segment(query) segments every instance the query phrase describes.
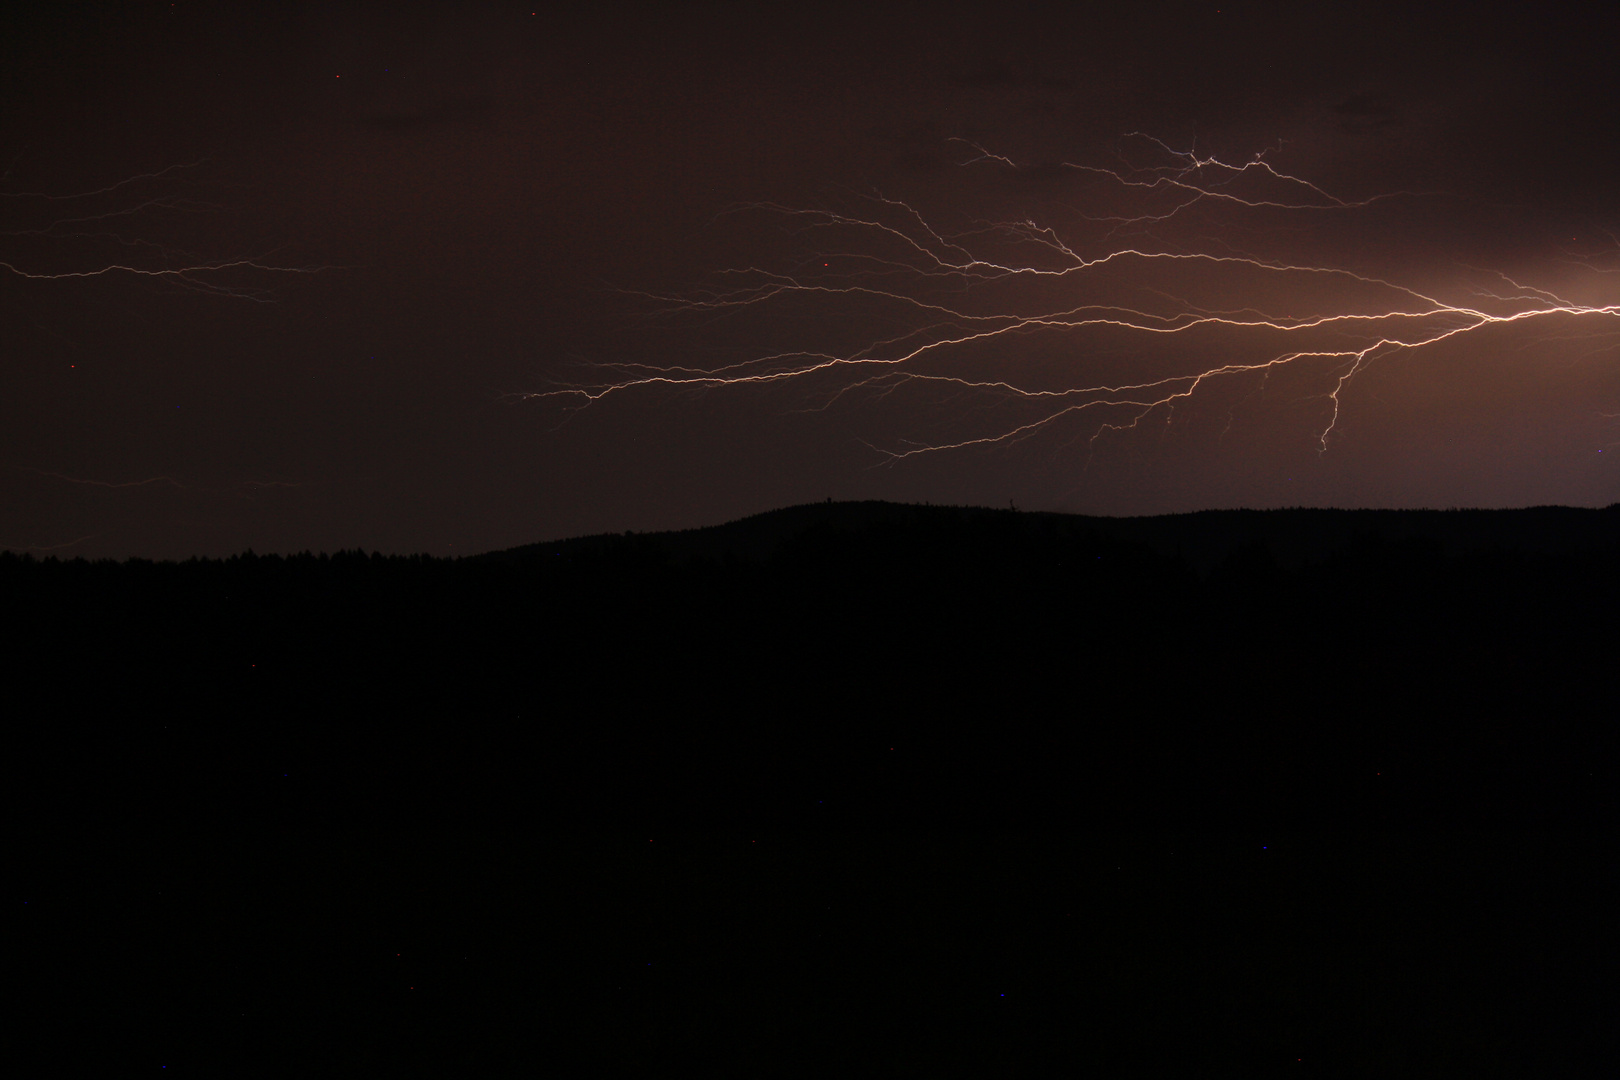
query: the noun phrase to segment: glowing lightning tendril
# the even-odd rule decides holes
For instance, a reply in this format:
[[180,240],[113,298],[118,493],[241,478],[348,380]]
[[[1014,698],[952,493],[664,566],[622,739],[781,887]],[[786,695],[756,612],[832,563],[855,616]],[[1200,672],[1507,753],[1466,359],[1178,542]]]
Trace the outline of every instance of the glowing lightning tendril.
[[[1263,153],[1238,166],[1174,149],[1157,139],[1136,135],[1161,164],[1115,169],[1065,164],[1071,175],[1097,183],[1114,212],[1077,216],[1084,242],[1032,221],[989,222],[962,233],[943,234],[908,203],[873,195],[868,216],[759,204],[744,208],[776,214],[804,228],[859,240],[857,249],[817,255],[816,266],[783,273],[753,268],[729,273],[737,285],[682,297],[643,295],[667,305],[663,313],[725,315],[825,300],[877,314],[898,330],[843,352],[792,351],[713,366],[622,363],[599,365],[600,381],[563,384],[517,397],[574,399],[585,405],[636,389],[733,388],[798,381],[818,388],[826,406],[859,390],[887,396],[904,387],[933,387],[1015,404],[1029,413],[970,437],[877,449],[891,462],[922,454],[1015,441],[1089,413],[1096,424],[1089,438],[1133,428],[1231,376],[1307,368],[1319,382],[1322,417],[1315,440],[1323,453],[1339,425],[1345,389],[1371,362],[1403,350],[1416,350],[1490,327],[1560,316],[1614,318],[1620,305],[1583,305],[1496,272],[1475,276],[1465,303],[1385,277],[1334,266],[1264,258],[1209,239],[1194,247],[1153,239],[1161,225],[1209,214],[1243,215],[1363,212],[1412,192],[1348,201],[1269,165]],[[1185,340],[1170,373],[1073,384],[1075,360],[1089,355],[1069,345],[1049,355],[1066,357],[1071,377],[1055,386],[1020,374],[1003,350],[996,378],[975,377],[963,364],[982,371],[982,351],[1024,335],[1122,334]],[[1275,296],[1292,288],[1304,309],[1292,314],[1270,314],[1242,300],[1243,289]],[[1161,291],[1150,273],[1229,301],[1215,307]],[[1008,159],[968,143],[976,155],[964,163],[1018,168]],[[1192,353],[1222,352],[1221,361],[1198,363]],[[1231,221],[1208,219],[1209,228],[1237,230]],[[1061,299],[1078,295],[1091,302],[1066,307]]]
[[[39,227],[1,231],[0,236],[109,242],[122,247],[153,251],[164,265],[146,266],[123,262],[109,262],[87,268],[52,272],[26,269],[10,261],[0,260],[0,268],[20,278],[39,281],[59,281],[123,275],[167,281],[188,289],[221,296],[267,302],[275,298],[268,290],[224,284],[209,277],[233,271],[307,275],[338,267],[277,265],[268,261],[269,255],[211,260],[140,237],[131,237],[112,231],[88,231],[87,226],[134,218],[147,211],[164,210],[195,213],[219,210],[216,206],[178,197],[160,196],[101,212],[89,212],[57,218]],[[170,166],[156,172],[132,176],[98,189],[61,195],[36,192],[0,192],[0,197],[21,205],[34,202],[63,203],[109,195],[145,181],[160,180],[177,171],[194,168],[204,163],[200,161]]]

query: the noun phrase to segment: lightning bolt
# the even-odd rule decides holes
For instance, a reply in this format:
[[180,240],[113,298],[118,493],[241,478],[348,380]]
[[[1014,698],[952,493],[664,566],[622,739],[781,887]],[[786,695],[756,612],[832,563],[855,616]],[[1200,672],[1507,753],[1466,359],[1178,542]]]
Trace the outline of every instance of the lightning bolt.
[[173,477],[163,475],[132,481],[118,482],[72,477],[61,473],[14,465],[9,468],[77,485],[90,486],[112,489],[137,488],[157,484],[163,484],[181,489],[185,486]]
[[[148,255],[148,261],[97,261],[88,266],[56,271],[31,268],[9,260],[0,260],[0,268],[19,278],[37,281],[63,281],[124,275],[162,281],[206,294],[264,302],[273,302],[276,296],[266,288],[231,284],[218,280],[219,275],[245,271],[281,275],[308,275],[345,267],[325,265],[286,265],[273,260],[276,252],[212,259],[163,244],[146,237],[126,235],[110,228],[92,228],[127,220],[135,223],[156,210],[183,213],[214,213],[223,209],[217,205],[171,195],[158,195],[113,208],[54,217],[42,225],[0,231],[0,236],[54,240],[105,241]],[[145,182],[161,180],[204,164],[199,161],[170,166],[155,172],[139,174],[96,189],[66,194],[35,192],[0,192],[0,201],[26,209],[29,204],[77,203],[123,192]]]
[[[885,462],[1012,443],[1073,423],[1093,446],[1106,435],[1136,430],[1153,417],[1173,423],[1177,408],[1242,379],[1264,381],[1287,370],[1312,385],[1315,449],[1325,454],[1342,426],[1351,387],[1373,365],[1464,337],[1521,324],[1591,322],[1596,352],[1614,348],[1620,305],[1581,302],[1499,271],[1459,266],[1446,288],[1402,280],[1398,273],[1263,254],[1255,245],[1291,236],[1325,215],[1340,220],[1442,193],[1401,191],[1348,200],[1274,166],[1265,151],[1237,164],[1175,148],[1140,132],[1121,140],[1118,165],[1064,164],[1093,202],[1061,208],[1064,224],[988,219],[948,232],[907,202],[877,194],[861,197],[859,212],[754,203],[726,212],[768,215],[808,242],[810,252],[791,266],[726,270],[714,285],[684,295],[634,294],[657,305],[653,315],[717,320],[769,313],[798,320],[818,319],[812,329],[833,338],[863,325],[883,328],[844,347],[777,351],[711,364],[601,363],[586,377],[511,396],[584,407],[636,391],[734,391],[788,383],[805,388],[811,410],[863,395],[878,402],[911,391],[936,391],[935,400],[978,403],[975,434],[936,440],[904,439],[873,448]],[[1620,272],[1619,242],[1598,253],[1565,253],[1564,264],[1595,275]],[[1012,159],[962,141],[970,154],[960,167],[1020,170]]]
[[77,545],[89,539],[93,539],[96,534],[88,534],[67,542],[51,545],[33,545],[0,543],[0,551],[47,552],[63,550]]

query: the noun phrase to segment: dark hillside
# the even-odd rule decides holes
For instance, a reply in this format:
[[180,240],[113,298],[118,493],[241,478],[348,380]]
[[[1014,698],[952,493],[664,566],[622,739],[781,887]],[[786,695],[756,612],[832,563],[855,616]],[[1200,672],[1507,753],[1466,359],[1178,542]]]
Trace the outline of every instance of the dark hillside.
[[129,791],[122,814],[185,819],[202,805],[214,816],[494,818],[965,824],[1176,820],[1189,813],[1240,823],[1273,815],[1343,823],[1580,821],[1610,813],[1604,675],[1620,641],[1619,510],[1409,513],[1298,511],[1126,520],[878,504],[799,507],[704,531],[586,538],[456,561],[344,553],[163,564],[0,560],[11,623],[22,630],[7,673],[42,813],[91,814],[85,791]]
[[821,1076],[879,1060],[897,1074],[990,1076],[1014,1060],[1032,1075],[1083,1065],[1107,1075],[1298,1075],[1307,1058],[1334,1075],[1577,1075],[1615,1001],[1604,971],[1613,933],[1591,917],[1613,893],[1616,759],[1611,683],[1620,637],[1616,510],[1445,514],[1237,513],[1129,521],[934,507],[826,503],[688,533],[591,537],[455,561],[340,554],[123,564],[0,558],[9,625],[7,760],[30,1023],[81,1056],[107,1050],[212,1075],[291,1075],[320,1060],[342,1075],[509,1075],[588,1051],[598,1071],[766,1075],[790,1060]]

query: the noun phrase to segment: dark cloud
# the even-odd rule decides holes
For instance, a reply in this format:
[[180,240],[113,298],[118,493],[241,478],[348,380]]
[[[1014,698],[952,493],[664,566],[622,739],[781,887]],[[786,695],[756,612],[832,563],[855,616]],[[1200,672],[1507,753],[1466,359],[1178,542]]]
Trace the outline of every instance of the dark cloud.
[[1383,94],[1375,92],[1358,93],[1334,105],[1332,111],[1340,120],[1345,131],[1355,134],[1389,128],[1402,122],[1400,112],[1392,102]]
[[424,108],[371,112],[362,116],[359,122],[366,126],[383,130],[405,131],[434,126],[482,122],[492,117],[497,112],[497,101],[492,93],[471,93],[466,95],[444,99]]

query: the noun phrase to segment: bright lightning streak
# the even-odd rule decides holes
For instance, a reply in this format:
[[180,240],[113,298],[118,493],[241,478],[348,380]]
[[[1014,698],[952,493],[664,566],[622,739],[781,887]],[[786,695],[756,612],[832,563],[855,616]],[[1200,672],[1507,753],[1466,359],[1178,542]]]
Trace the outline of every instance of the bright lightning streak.
[[54,194],[38,192],[0,192],[0,198],[31,199],[50,201],[66,201],[103,195],[145,180],[159,179],[175,172],[198,167],[208,159],[200,159],[197,161],[172,165],[156,172],[131,176],[99,189],[67,194]]
[[63,543],[51,545],[29,545],[0,543],[0,551],[46,552],[63,550],[77,545],[95,537],[96,534],[88,534]]
[[187,288],[211,294],[270,303],[275,298],[265,290],[224,285],[208,281],[199,275],[242,269],[249,269],[272,273],[311,274],[338,267],[324,266],[278,266],[250,258],[215,262],[206,262],[173,268],[151,269],[121,264],[110,264],[86,270],[46,273],[26,271],[8,262],[0,261],[0,267],[20,277],[35,280],[52,281],[109,276],[121,273],[141,277],[171,280]]
[[[270,261],[274,253],[223,259],[208,259],[193,253],[180,251],[144,237],[131,237],[111,231],[91,231],[74,227],[134,218],[152,211],[191,213],[214,212],[220,207],[179,197],[155,196],[126,206],[56,218],[36,227],[0,231],[0,236],[54,240],[107,241],[123,247],[154,252],[159,266],[120,261],[95,262],[86,267],[57,271],[30,269],[14,261],[0,260],[0,268],[22,279],[38,281],[63,281],[123,275],[160,280],[208,294],[270,303],[276,297],[266,289],[223,283],[212,276],[250,271],[266,274],[308,275],[342,267],[319,265],[283,265]],[[0,198],[25,208],[31,203],[61,203],[85,200],[118,193],[142,182],[160,180],[204,163],[200,161],[171,166],[159,171],[132,176],[97,189],[62,195],[34,192],[0,192]]]
[[62,481],[71,484],[115,489],[143,487],[154,484],[163,484],[178,488],[185,487],[178,480],[168,476],[157,476],[135,481],[117,482],[72,477],[61,473],[30,468],[23,466],[10,466],[11,468],[41,476]]
[[[159,281],[209,295],[271,303],[279,297],[263,284],[266,275],[313,275],[338,266],[292,265],[276,261],[273,254],[212,259],[160,239],[180,218],[222,212],[219,205],[175,194],[143,192],[142,185],[170,184],[203,162],[193,162],[133,176],[93,189],[62,194],[0,191],[0,209],[11,227],[0,231],[5,247],[0,276],[42,283],[66,283],[106,277],[129,277]],[[160,493],[174,488],[195,506],[196,496],[225,496],[250,502],[274,497],[275,490],[300,488],[298,483],[279,480],[245,480],[223,487],[208,487],[164,474],[128,480],[90,478],[8,463],[3,470],[49,481],[34,507],[59,506],[66,491],[100,492],[97,503],[114,496],[121,503],[158,494],[160,501],[173,501]],[[55,544],[2,543],[0,549],[47,553],[67,550],[106,533],[93,533]],[[36,322],[41,330],[77,348],[84,348],[70,338]]]
[[[1236,247],[1288,232],[1290,218],[1363,214],[1415,193],[1399,192],[1350,201],[1272,166],[1262,153],[1239,165],[1176,150],[1156,138],[1135,134],[1127,144],[1158,163],[1120,166],[1064,165],[1102,204],[1065,229],[1028,220],[984,222],[954,234],[937,229],[907,202],[873,195],[863,215],[762,204],[746,207],[847,246],[823,245],[798,268],[730,270],[719,287],[677,297],[638,294],[663,304],[660,314],[713,317],[821,311],[823,332],[865,324],[889,327],[850,347],[786,351],[710,365],[623,363],[597,365],[598,378],[516,396],[576,401],[581,407],[636,390],[710,390],[797,383],[815,391],[822,409],[858,393],[880,398],[930,388],[983,401],[979,432],[968,436],[875,447],[888,461],[1019,441],[1065,422],[1083,422],[1092,443],[1107,433],[1130,431],[1157,414],[1171,422],[1176,409],[1227,381],[1292,371],[1315,383],[1315,446],[1325,453],[1343,418],[1347,391],[1371,364],[1498,327],[1559,319],[1601,320],[1597,334],[1614,336],[1620,305],[1578,303],[1543,285],[1524,284],[1502,272],[1462,269],[1455,290],[1401,283],[1399,274],[1262,255]],[[1017,169],[1011,160],[968,143],[976,155],[962,164]],[[1615,272],[1597,255],[1566,259],[1596,273]],[[1161,239],[1170,221],[1198,238]],[[1028,371],[1035,355],[1061,376]],[[1056,342],[1037,355],[1028,340]],[[1085,378],[1103,366],[1117,377]],[[1119,347],[1121,334],[1138,345]]]

